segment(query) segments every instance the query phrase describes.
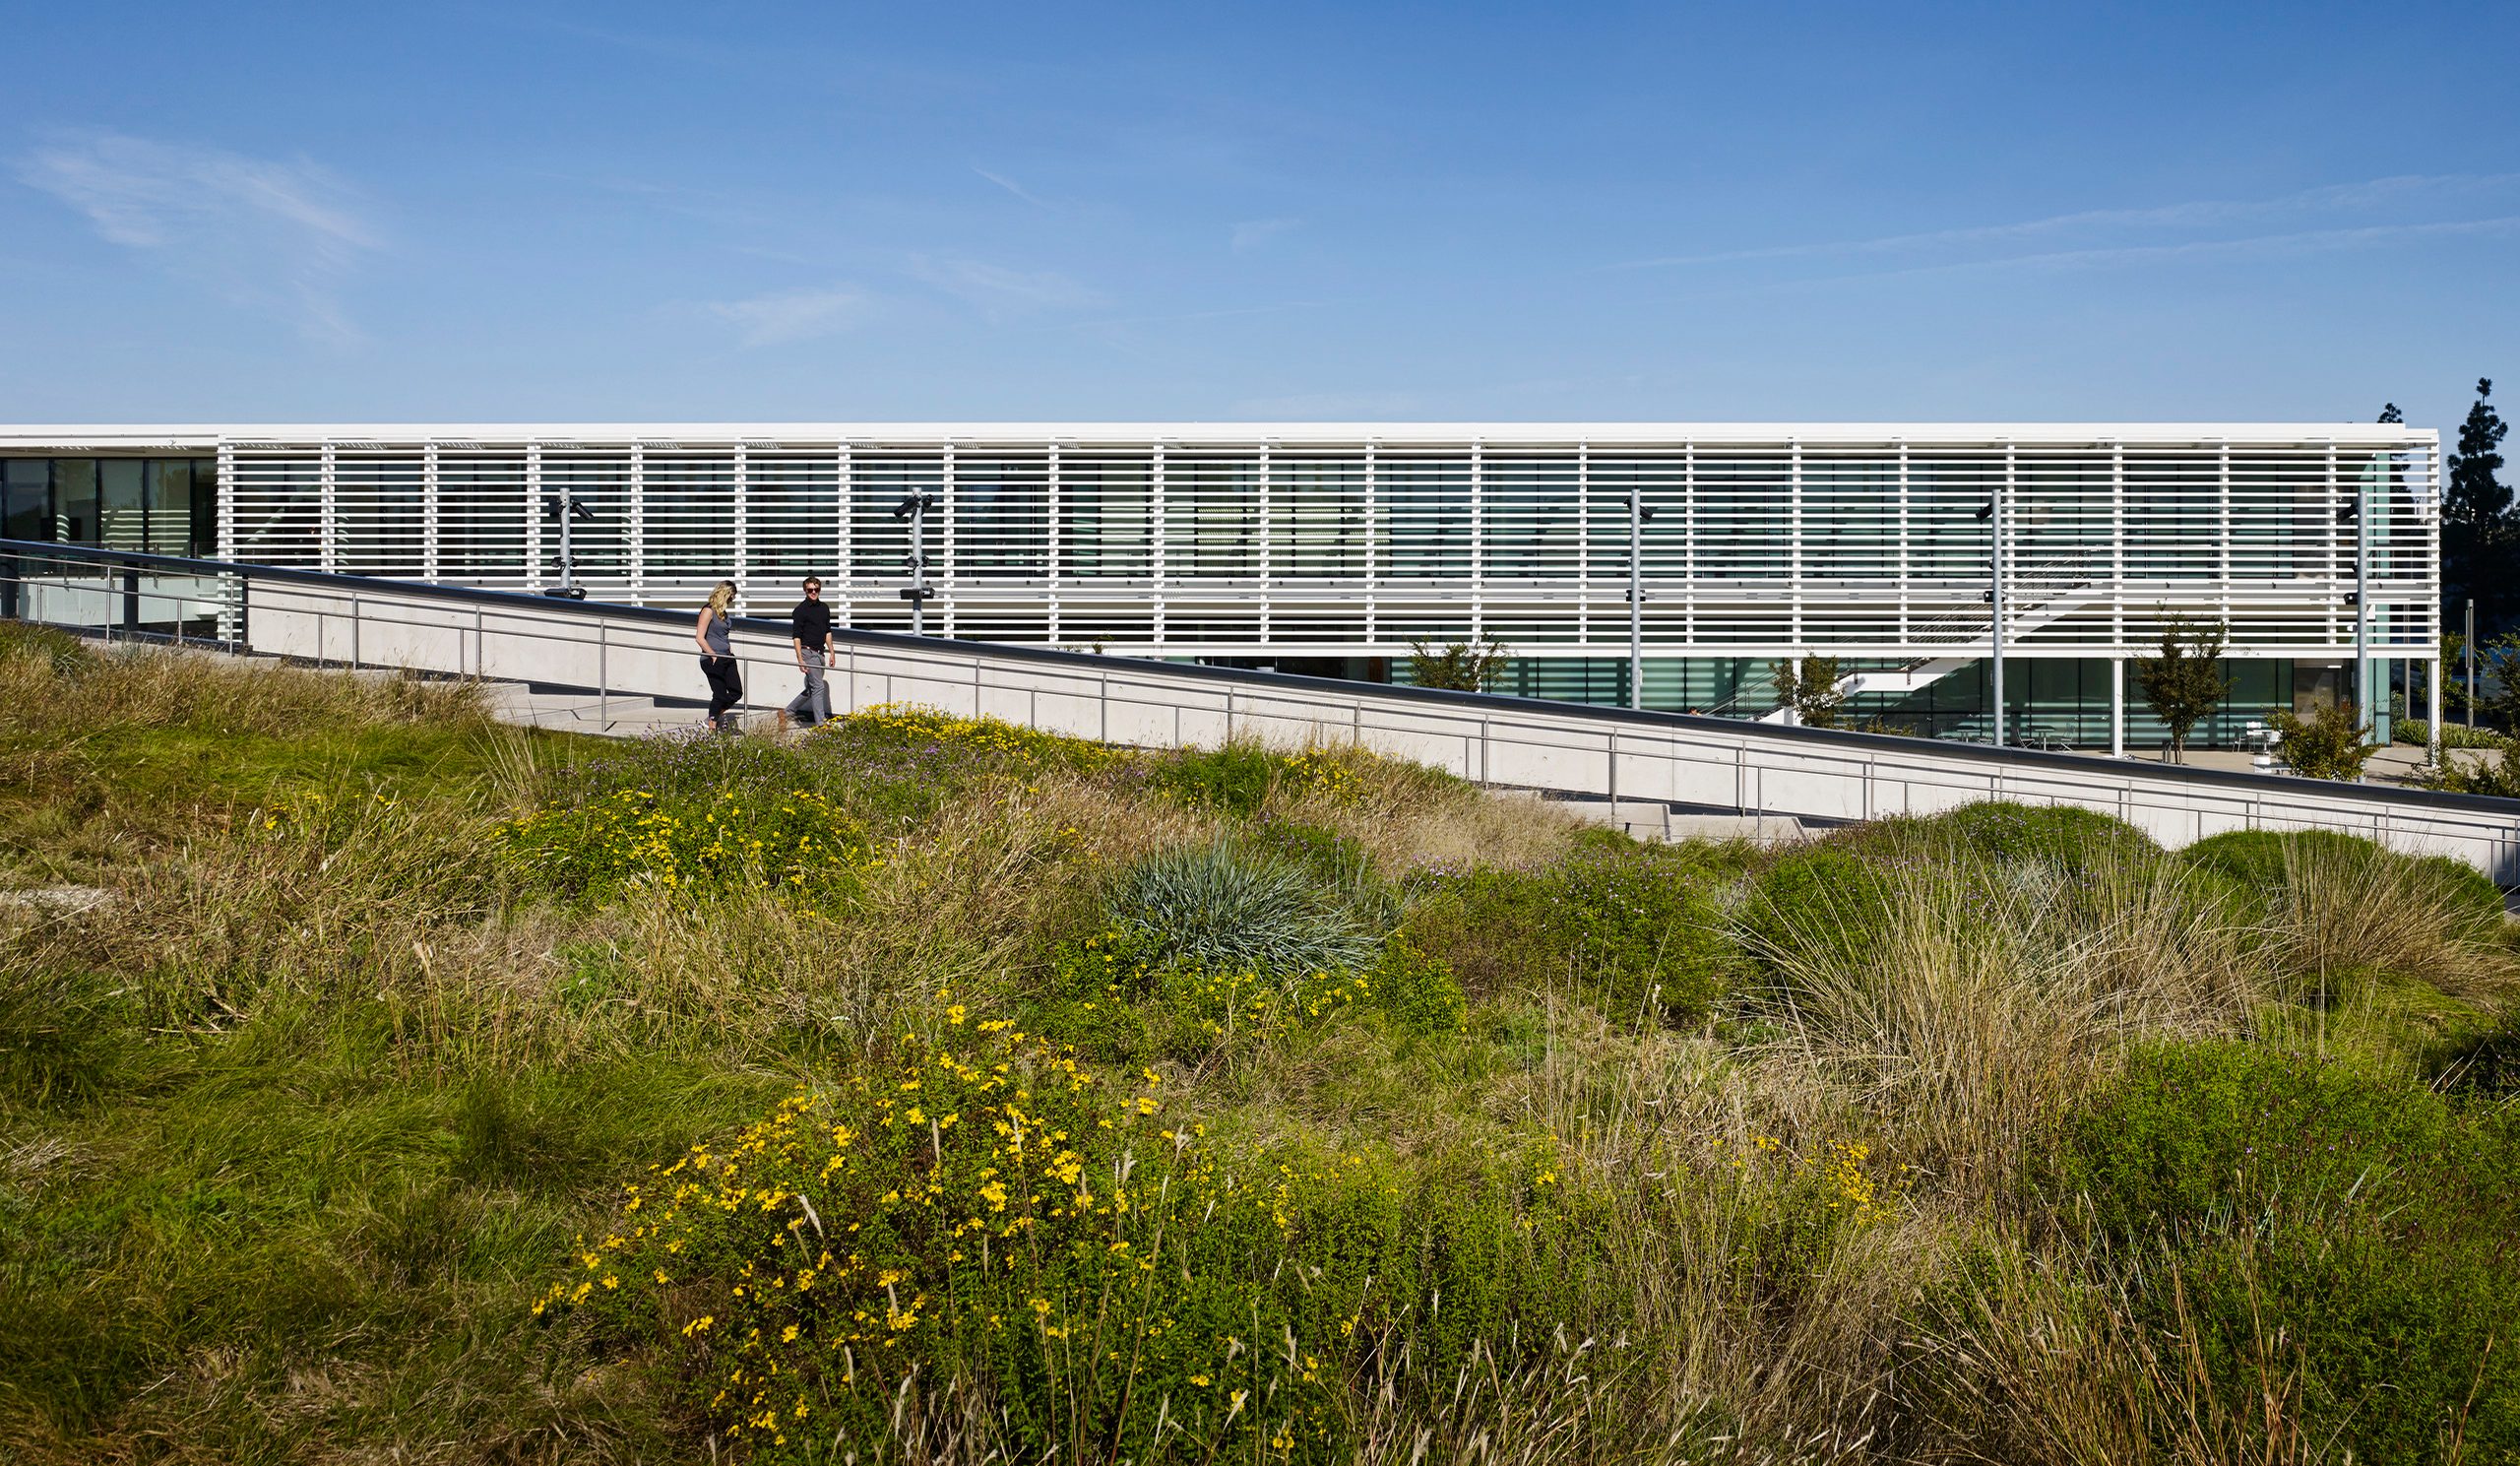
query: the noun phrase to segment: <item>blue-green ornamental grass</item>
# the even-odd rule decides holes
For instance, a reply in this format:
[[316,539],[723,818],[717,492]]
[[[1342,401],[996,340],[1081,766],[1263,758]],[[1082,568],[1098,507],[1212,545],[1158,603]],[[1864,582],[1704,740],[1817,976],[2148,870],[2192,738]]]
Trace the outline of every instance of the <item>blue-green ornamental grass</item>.
[[1375,941],[1348,909],[1327,898],[1296,863],[1223,841],[1150,856],[1121,874],[1112,887],[1108,904],[1116,927],[1147,947],[1159,962],[1179,962],[1206,969],[1245,969],[1262,973],[1291,974],[1352,967],[1370,956]]

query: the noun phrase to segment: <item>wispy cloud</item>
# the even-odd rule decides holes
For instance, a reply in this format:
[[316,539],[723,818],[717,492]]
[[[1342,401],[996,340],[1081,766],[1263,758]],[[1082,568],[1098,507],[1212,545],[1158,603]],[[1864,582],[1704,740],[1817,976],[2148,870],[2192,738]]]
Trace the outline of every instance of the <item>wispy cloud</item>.
[[1370,390],[1346,392],[1337,391],[1241,398],[1231,405],[1236,415],[1286,421],[1405,418],[1425,410],[1430,401],[1428,394],[1413,390]]
[[1231,227],[1230,244],[1235,253],[1248,252],[1260,248],[1275,238],[1299,227],[1302,221],[1291,218],[1273,218],[1235,223]]
[[210,147],[163,143],[100,130],[56,133],[17,160],[17,178],[80,211],[107,241],[141,254],[171,273],[204,281],[237,303],[286,310],[304,336],[337,343],[359,337],[341,303],[340,290],[361,256],[381,246],[376,230],[360,216],[351,189],[312,161],[260,159]]
[[[2507,196],[2520,181],[2520,174],[2403,175],[2306,189],[2265,198],[2190,201],[2158,206],[2078,211],[1996,224],[1643,258],[1600,267],[1608,270],[1637,270],[1786,262],[1911,258],[1920,261],[1913,269],[1864,273],[1892,274],[2022,264],[2098,263],[2284,246],[2324,239],[2337,244],[2493,225],[2494,221],[2392,222],[2346,228],[2274,230],[2236,237],[2165,240],[2164,235],[2206,234],[2279,222],[2430,208]],[[2091,241],[2086,247],[2060,249],[2053,246],[2078,239]]]
[[999,173],[975,165],[972,170],[980,177],[1026,203],[1048,211],[1056,206],[1031,192],[1012,179]]
[[1025,272],[970,258],[913,256],[908,271],[914,278],[962,300],[993,318],[1009,314],[1086,308],[1105,303],[1102,295],[1069,277],[1053,272]]
[[1854,281],[1992,271],[2066,271],[2178,260],[2191,261],[2270,259],[2311,253],[2370,247],[2411,239],[2520,233],[2520,215],[2492,218],[2281,232],[2220,239],[2033,252],[1801,278],[1777,284],[1796,286],[1820,286]]
[[738,300],[709,303],[703,307],[708,314],[735,327],[744,347],[762,347],[826,337],[850,329],[864,319],[870,302],[864,292],[850,287],[837,286],[773,292]]

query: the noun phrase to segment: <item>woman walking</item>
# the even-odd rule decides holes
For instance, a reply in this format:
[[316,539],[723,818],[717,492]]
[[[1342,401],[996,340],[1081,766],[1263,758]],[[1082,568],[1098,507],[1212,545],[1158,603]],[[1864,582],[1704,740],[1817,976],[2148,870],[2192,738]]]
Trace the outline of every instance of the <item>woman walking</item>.
[[721,720],[743,696],[743,689],[730,639],[730,606],[736,595],[736,587],[732,581],[721,581],[698,615],[694,638],[701,651],[701,666],[712,694],[705,726],[713,732],[721,729]]

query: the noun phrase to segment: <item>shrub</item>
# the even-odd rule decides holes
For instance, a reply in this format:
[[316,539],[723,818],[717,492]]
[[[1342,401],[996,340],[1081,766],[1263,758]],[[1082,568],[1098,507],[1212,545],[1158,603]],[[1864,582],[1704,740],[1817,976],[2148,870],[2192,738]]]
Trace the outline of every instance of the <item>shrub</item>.
[[[2442,747],[2456,749],[2504,749],[2514,745],[2511,736],[2488,728],[2471,728],[2461,724],[2444,722],[2439,729]],[[2429,746],[2433,730],[2427,721],[2416,719],[2392,719],[2392,741],[2403,745]]]
[[2191,844],[2178,854],[2190,865],[2221,874],[2265,897],[2277,896],[2319,867],[2340,867],[2400,876],[2412,890],[2438,901],[2454,918],[2479,924],[2499,920],[2505,906],[2501,891],[2491,880],[2466,863],[2446,857],[2418,858],[2401,855],[2365,838],[2333,831],[2229,831]]
[[1540,872],[1485,870],[1433,878],[1423,883],[1403,924],[1416,946],[1450,965],[1469,993],[1482,997],[1513,988],[1544,989],[1569,982],[1590,1001],[1616,1021],[1685,1023],[1704,1016],[1722,985],[1732,960],[1719,916],[1687,865],[1648,852],[1620,855],[1597,850]]
[[2008,801],[1980,801],[1917,823],[1921,829],[1943,831],[1976,851],[2000,860],[2041,862],[2079,875],[2106,861],[2137,860],[2161,854],[2161,848],[2140,830],[2122,820],[2076,805],[2029,805]]
[[2138,1319],[2156,1336],[2191,1335],[2221,1408],[2236,1419],[2256,1416],[2269,1378],[2289,1376],[2305,1437],[2334,1440],[2362,1462],[2420,1462],[2458,1454],[2457,1440],[2472,1459],[2505,1459],[2520,1449],[2520,1361],[2508,1347],[2509,1319],[2520,1316],[2520,1282],[2508,1255],[2520,1229],[2520,1191],[2511,1182],[2520,1137],[2504,1115],[2459,1115],[2430,1091],[2337,1064],[2234,1043],[2158,1048],[2140,1052],[2114,1087],[2072,1120],[2054,1179],[2062,1191],[2087,1198],[2087,1240],[2120,1264]]
[[2323,705],[2305,720],[2285,709],[2271,713],[2268,724],[2281,735],[2281,750],[2287,765],[2301,777],[2340,782],[2359,782],[2368,760],[2380,745],[2367,741],[2361,714],[2352,703]]
[[873,857],[864,833],[821,796],[802,790],[777,794],[719,791],[715,797],[662,797],[644,789],[618,792],[578,806],[544,810],[504,826],[508,860],[527,874],[566,894],[601,899],[635,888],[701,890],[736,885],[768,886],[805,895],[833,895],[850,889],[855,872]]
[[1418,946],[1406,931],[1398,931],[1386,941],[1382,955],[1370,972],[1373,998],[1394,1023],[1407,1031],[1423,1034],[1464,1031],[1469,1011],[1460,982],[1448,963]]
[[1042,732],[993,718],[971,718],[911,704],[886,704],[867,708],[818,726],[808,746],[827,742],[889,743],[905,747],[932,746],[1015,767],[1093,767],[1126,756],[1125,751],[1082,739]]
[[1124,1086],[1036,1040],[968,1037],[959,1023],[946,1041],[827,1088],[801,1090],[723,1150],[703,1143],[627,1194],[609,1233],[581,1244],[575,1276],[553,1285],[536,1313],[578,1311],[601,1337],[634,1349],[662,1346],[689,1382],[692,1402],[734,1445],[765,1461],[869,1458],[979,1395],[988,1446],[1010,1458],[1348,1460],[1346,1393],[1405,1350],[1420,1376],[1449,1383],[1475,1358],[1514,1366],[1577,1313],[1602,1263],[1599,1219],[1584,1217],[1545,1144],[1406,1173],[1387,1155],[1280,1146],[1237,1157],[1196,1123],[1167,1119],[1152,1074]]
[[1143,944],[1155,962],[1288,975],[1355,966],[1372,952],[1372,939],[1348,911],[1326,898],[1294,864],[1221,841],[1210,846],[1174,851],[1148,858],[1126,871],[1115,882],[1109,900],[1110,917],[1122,933]]
[[1881,935],[1889,920],[1888,891],[1881,873],[1865,860],[1835,849],[1820,847],[1792,854],[1758,876],[1746,905],[1745,922],[1754,953],[1773,971],[1823,960],[1839,966],[1859,965],[1872,942]]
[[1165,956],[1151,934],[1112,928],[1061,943],[1050,953],[1046,988],[1026,1011],[1027,1026],[1057,1033],[1084,1054],[1127,1063],[1162,1057],[1194,1064],[1225,1049],[1271,1042],[1332,1014],[1367,1004],[1379,994],[1376,973],[1344,968],[1270,972]]
[[1278,761],[1266,750],[1250,743],[1230,742],[1214,749],[1181,749],[1158,761],[1149,780],[1152,786],[1188,805],[1245,819],[1257,811],[1269,792]]

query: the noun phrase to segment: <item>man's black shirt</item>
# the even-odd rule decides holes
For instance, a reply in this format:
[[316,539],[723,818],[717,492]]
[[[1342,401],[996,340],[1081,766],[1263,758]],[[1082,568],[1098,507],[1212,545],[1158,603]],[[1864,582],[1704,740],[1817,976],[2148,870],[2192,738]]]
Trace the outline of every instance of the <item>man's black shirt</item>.
[[804,649],[818,651],[826,649],[832,622],[831,608],[818,598],[808,598],[797,605],[791,613],[791,635]]

